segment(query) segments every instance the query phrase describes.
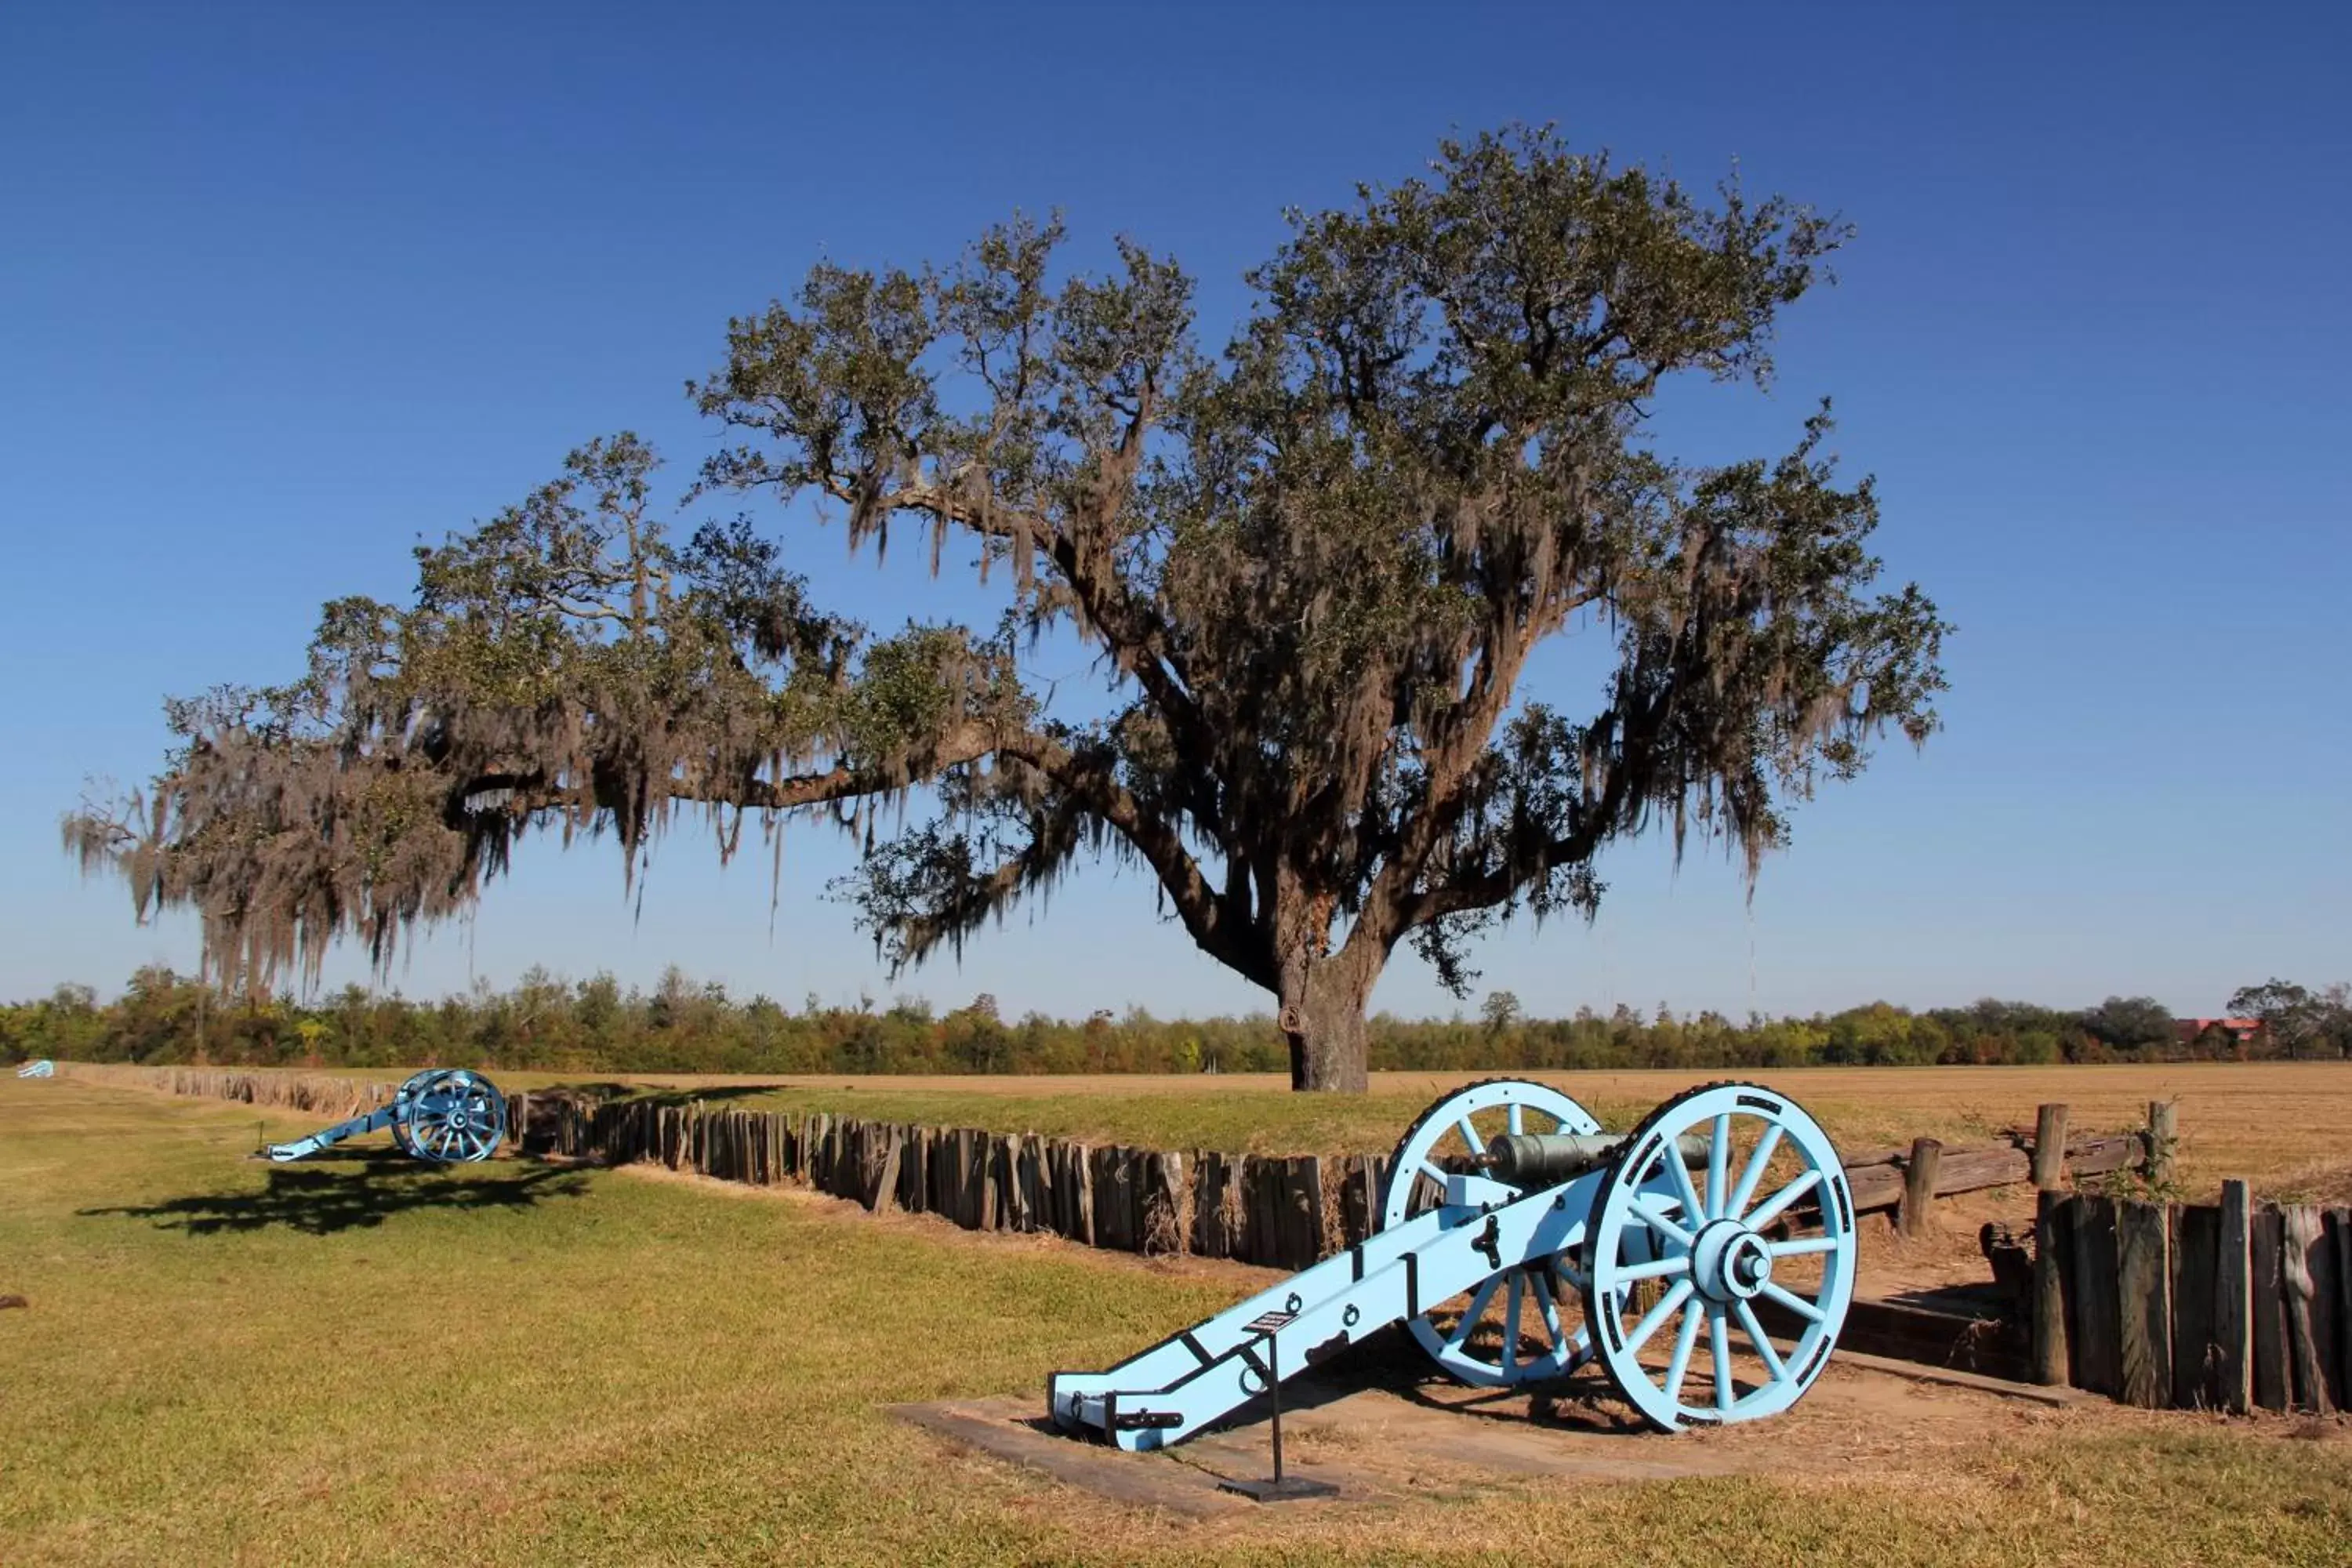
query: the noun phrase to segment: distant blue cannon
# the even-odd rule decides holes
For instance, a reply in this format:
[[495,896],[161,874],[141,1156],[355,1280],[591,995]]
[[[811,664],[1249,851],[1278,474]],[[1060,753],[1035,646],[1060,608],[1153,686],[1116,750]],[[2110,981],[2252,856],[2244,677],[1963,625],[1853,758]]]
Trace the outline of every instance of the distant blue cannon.
[[1794,1405],[1827,1364],[1850,1306],[1858,1256],[1853,1204],[1839,1153],[1816,1122],[1783,1093],[1746,1083],[1710,1084],[1667,1101],[1628,1134],[1606,1134],[1575,1100],[1543,1083],[1496,1079],[1444,1097],[1409,1129],[1391,1165],[1377,1231],[1362,1242],[1101,1373],[1055,1373],[1048,1383],[1049,1416],[1059,1429],[1138,1450],[1171,1446],[1387,1325],[1401,1322],[1449,1374],[1472,1384],[1498,1387],[1559,1378],[1597,1360],[1613,1388],[1651,1426],[1668,1432],[1769,1416]]
[[302,1159],[354,1136],[390,1128],[399,1148],[413,1157],[433,1163],[465,1163],[487,1159],[503,1140],[508,1124],[505,1099],[488,1079],[466,1069],[429,1069],[413,1075],[401,1085],[391,1100],[365,1113],[293,1142],[268,1146],[262,1152],[274,1163]]
[[52,1060],[39,1059],[26,1064],[18,1068],[16,1076],[20,1079],[48,1079],[55,1077],[55,1066]]

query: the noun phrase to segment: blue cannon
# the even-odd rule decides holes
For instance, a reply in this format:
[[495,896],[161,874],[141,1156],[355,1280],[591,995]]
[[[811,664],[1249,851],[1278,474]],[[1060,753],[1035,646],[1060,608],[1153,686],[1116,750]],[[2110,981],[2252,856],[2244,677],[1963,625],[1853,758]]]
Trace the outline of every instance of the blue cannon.
[[1468,1086],[1436,1102],[1405,1134],[1391,1167],[1374,1235],[1104,1373],[1055,1373],[1048,1381],[1049,1415],[1058,1430],[1140,1451],[1172,1446],[1376,1331],[1400,1321],[1447,1373],[1475,1385],[1504,1387],[1562,1377],[1597,1361],[1615,1392],[1662,1432],[1756,1419],[1789,1409],[1814,1382],[1830,1358],[1853,1298],[1857,1252],[1853,1202],[1838,1152],[1818,1124],[1783,1093],[1740,1082],[1704,1086],[1667,1101],[1628,1134],[1607,1134],[1573,1099],[1542,1083],[1502,1079]]
[[275,1163],[300,1160],[350,1138],[390,1127],[398,1147],[414,1158],[435,1163],[468,1163],[489,1158],[507,1131],[507,1107],[502,1096],[488,1079],[466,1069],[426,1069],[405,1079],[390,1100],[367,1112],[295,1141],[268,1146],[259,1152]]
[[55,1063],[48,1059],[38,1059],[27,1063],[18,1068],[16,1076],[21,1079],[52,1079],[55,1075]]

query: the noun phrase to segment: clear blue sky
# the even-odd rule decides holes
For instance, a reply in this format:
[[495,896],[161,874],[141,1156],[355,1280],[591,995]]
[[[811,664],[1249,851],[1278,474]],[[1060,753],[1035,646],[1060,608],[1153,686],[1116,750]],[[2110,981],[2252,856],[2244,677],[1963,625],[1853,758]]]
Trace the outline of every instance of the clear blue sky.
[[[0,15],[0,521],[9,590],[0,621],[0,997],[80,979],[109,994],[141,962],[194,963],[189,922],[137,928],[119,885],[79,882],[54,833],[87,773],[143,781],[161,756],[163,694],[290,676],[325,597],[405,591],[409,548],[517,500],[587,436],[635,426],[686,467],[714,442],[680,390],[717,362],[726,319],[790,289],[811,262],[942,259],[1013,207],[1061,207],[1088,257],[1127,231],[1192,267],[1213,339],[1243,307],[1238,275],[1281,235],[1280,208],[1346,202],[1355,181],[1411,175],[1444,133],[1524,118],[1709,184],[1737,158],[1747,184],[1843,211],[1860,227],[1834,288],[1787,320],[1773,395],[1677,399],[1660,420],[1665,449],[1701,459],[1785,448],[1817,395],[1836,397],[1844,460],[1880,478],[1889,572],[1922,581],[1956,623],[1947,732],[1808,805],[1748,904],[1731,868],[1644,842],[1611,852],[1599,923],[1517,931],[1487,945],[1483,979],[1546,1015],[1588,1004],[1805,1012],[1881,997],[1927,1006],[1994,994],[2072,1005],[2140,992],[2192,1014],[2273,973],[2315,984],[2352,975],[2352,704],[2345,685],[2352,551],[2349,26],[2345,7],[1175,7],[85,5],[15,5]],[[425,996],[538,964],[649,984],[667,963],[787,1002],[891,992],[844,910],[818,897],[845,847],[817,827],[793,833],[772,937],[763,864],[724,873],[694,829],[667,844],[635,918],[611,846],[530,849],[471,924],[425,942],[392,983]],[[986,989],[1011,1009],[1220,1012],[1265,1003],[1156,919],[1147,886],[1104,868],[899,986],[952,1006]],[[792,531],[791,556],[835,604],[887,626],[916,608],[989,614],[975,589],[845,563],[841,537]],[[1374,1005],[1414,1015],[1454,1006],[1418,962],[1401,955]]]

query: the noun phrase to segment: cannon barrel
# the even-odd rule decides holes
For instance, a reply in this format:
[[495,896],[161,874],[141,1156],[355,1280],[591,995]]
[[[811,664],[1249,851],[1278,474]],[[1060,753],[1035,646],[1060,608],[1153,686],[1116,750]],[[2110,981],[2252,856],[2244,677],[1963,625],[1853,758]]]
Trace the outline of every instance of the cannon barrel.
[[[1490,1139],[1483,1163],[1494,1178],[1523,1188],[1556,1184],[1613,1160],[1630,1134],[1597,1132],[1593,1133],[1507,1134]],[[1675,1141],[1686,1165],[1704,1166],[1708,1157],[1708,1140],[1701,1134],[1686,1134]]]

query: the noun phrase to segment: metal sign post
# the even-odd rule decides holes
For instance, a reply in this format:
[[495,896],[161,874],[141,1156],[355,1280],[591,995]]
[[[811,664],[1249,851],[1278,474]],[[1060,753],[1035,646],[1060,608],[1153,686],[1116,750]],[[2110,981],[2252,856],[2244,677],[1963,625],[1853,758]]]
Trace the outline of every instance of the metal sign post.
[[1338,1488],[1330,1483],[1285,1475],[1282,1442],[1280,1384],[1276,1331],[1297,1319],[1297,1311],[1271,1310],[1244,1324],[1244,1331],[1259,1336],[1257,1349],[1248,1352],[1248,1359],[1265,1379],[1272,1404],[1271,1423],[1273,1473],[1270,1480],[1222,1480],[1219,1489],[1263,1501],[1337,1495]]

